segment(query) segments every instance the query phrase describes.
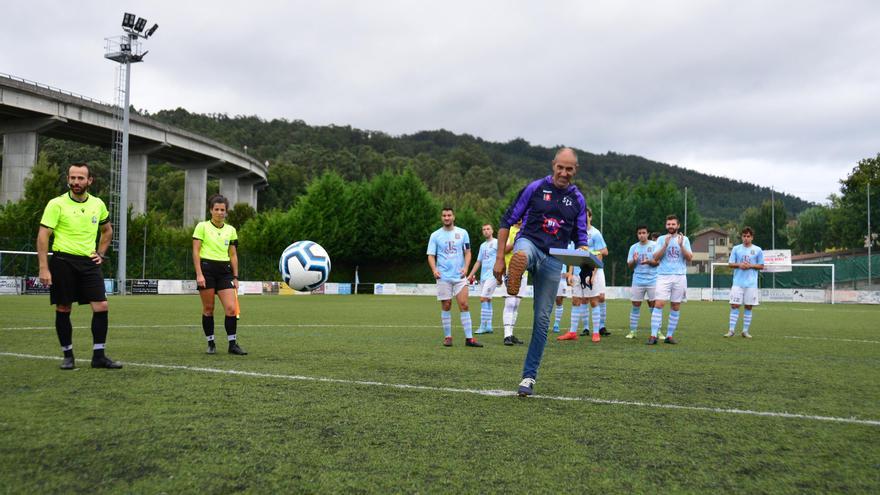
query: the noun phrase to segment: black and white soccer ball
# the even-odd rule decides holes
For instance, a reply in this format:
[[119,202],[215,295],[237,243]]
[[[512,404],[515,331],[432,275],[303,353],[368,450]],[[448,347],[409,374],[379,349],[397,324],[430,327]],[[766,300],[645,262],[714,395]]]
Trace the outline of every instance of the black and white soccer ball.
[[331,262],[328,254],[324,248],[313,241],[303,240],[294,243],[285,248],[280,258],[279,268],[283,281],[291,288],[298,291],[312,291],[318,288],[328,280],[331,268]]

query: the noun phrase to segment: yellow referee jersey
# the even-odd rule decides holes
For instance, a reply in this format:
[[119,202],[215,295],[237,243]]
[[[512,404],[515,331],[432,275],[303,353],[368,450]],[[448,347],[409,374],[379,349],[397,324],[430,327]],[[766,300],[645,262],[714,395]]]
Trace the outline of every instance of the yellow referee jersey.
[[40,222],[42,226],[53,230],[54,239],[51,248],[53,252],[61,252],[81,256],[89,256],[96,250],[97,234],[99,226],[110,221],[109,213],[103,201],[95,196],[90,195],[82,202],[75,201],[68,192],[49,201],[43,212]]
[[230,261],[229,250],[229,245],[237,245],[237,233],[235,228],[226,223],[221,227],[216,227],[210,220],[206,220],[197,224],[192,237],[201,241],[201,247],[199,253],[200,258],[204,260],[225,261]]

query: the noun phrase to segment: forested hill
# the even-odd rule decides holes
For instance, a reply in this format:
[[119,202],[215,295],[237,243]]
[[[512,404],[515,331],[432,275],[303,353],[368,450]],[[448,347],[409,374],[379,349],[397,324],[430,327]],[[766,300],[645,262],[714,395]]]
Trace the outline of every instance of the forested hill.
[[[455,134],[445,130],[423,131],[411,135],[391,136],[383,132],[355,129],[348,126],[311,126],[301,121],[274,120],[267,121],[257,117],[194,114],[180,108],[174,110],[164,110],[149,116],[160,121],[200,133],[232,146],[247,147],[247,152],[262,160],[287,167],[284,177],[293,180],[306,180],[330,168],[351,181],[367,178],[387,167],[412,166],[431,190],[440,195],[457,196],[469,193],[497,199],[509,193],[506,188],[548,173],[554,149],[533,145],[521,138],[504,143],[491,142],[466,134]],[[700,214],[708,221],[724,222],[738,219],[746,207],[759,205],[770,198],[770,189],[757,185],[704,174],[637,156],[613,153],[595,154],[578,149],[582,169],[578,176],[579,183],[588,187],[601,187],[613,180],[647,178],[653,174],[667,177],[696,197]],[[280,184],[271,184],[271,175],[269,189],[260,194],[261,205],[274,206],[273,199],[302,191],[284,191]],[[811,205],[795,196],[777,194],[790,214],[796,214]]]

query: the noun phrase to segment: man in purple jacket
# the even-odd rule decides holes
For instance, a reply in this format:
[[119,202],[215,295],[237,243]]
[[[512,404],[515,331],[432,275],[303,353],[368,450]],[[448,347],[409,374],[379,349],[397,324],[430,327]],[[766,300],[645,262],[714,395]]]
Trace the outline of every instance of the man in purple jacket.
[[[519,292],[522,275],[528,268],[534,281],[534,315],[532,336],[525,360],[521,382],[518,388],[518,396],[529,396],[533,394],[533,388],[546,342],[550,314],[560,278],[562,262],[549,255],[550,248],[566,248],[571,240],[578,249],[587,249],[587,231],[586,202],[581,192],[571,181],[578,168],[577,156],[571,148],[560,148],[552,162],[552,175],[537,180],[527,185],[502,217],[498,234],[498,246],[506,245],[511,225],[522,219],[522,227],[516,238],[507,274],[507,289],[509,294],[515,295]],[[505,267],[503,251],[499,249],[494,267],[494,274],[500,283]]]

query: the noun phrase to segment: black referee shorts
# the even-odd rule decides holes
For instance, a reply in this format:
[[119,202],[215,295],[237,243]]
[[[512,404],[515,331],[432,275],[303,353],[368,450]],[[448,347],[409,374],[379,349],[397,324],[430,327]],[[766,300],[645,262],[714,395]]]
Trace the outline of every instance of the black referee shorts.
[[96,264],[90,257],[73,255],[65,253],[54,252],[49,261],[49,268],[52,278],[52,284],[50,288],[50,305],[70,305],[74,302],[81,304],[87,304],[91,302],[107,301],[105,290],[104,279],[100,265]]
[[217,291],[228,289],[234,289],[233,276],[231,265],[229,261],[218,261],[201,259],[201,268],[205,281],[205,288],[199,287],[199,290],[208,289],[213,289]]

